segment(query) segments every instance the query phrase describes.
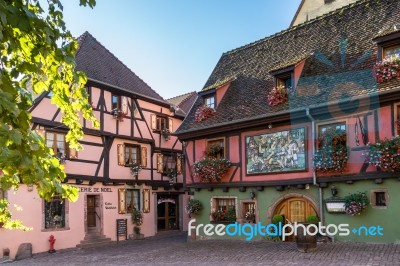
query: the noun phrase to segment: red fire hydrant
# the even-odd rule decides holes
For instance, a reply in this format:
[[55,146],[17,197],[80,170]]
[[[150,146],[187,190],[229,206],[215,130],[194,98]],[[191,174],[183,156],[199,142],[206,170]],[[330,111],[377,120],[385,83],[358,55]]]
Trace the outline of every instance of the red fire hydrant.
[[50,253],[54,253],[56,252],[54,248],[54,244],[56,240],[52,234],[49,238],[49,240],[48,240],[50,244],[50,248],[48,252]]

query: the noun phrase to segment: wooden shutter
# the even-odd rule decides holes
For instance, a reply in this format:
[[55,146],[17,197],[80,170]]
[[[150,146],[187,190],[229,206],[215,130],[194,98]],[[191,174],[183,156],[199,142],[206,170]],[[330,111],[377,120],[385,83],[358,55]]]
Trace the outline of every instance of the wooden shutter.
[[155,114],[151,114],[151,126],[152,130],[156,130],[157,128],[157,118]]
[[69,148],[69,159],[77,159],[78,157],[78,151],[74,148]]
[[157,154],[157,172],[159,173],[163,173],[163,155],[161,154]]
[[147,166],[147,147],[141,147],[141,155],[140,153],[141,159],[141,166],[144,168],[148,167]]
[[148,189],[143,189],[143,213],[149,213],[150,211],[150,190]]
[[123,96],[121,98],[121,111],[123,115],[127,115],[128,113],[128,101],[127,97]]
[[117,147],[117,153],[118,161],[118,165],[125,165],[125,145],[121,144],[118,144]]
[[181,154],[177,154],[176,165],[176,170],[177,174],[182,174],[182,156]]
[[171,118],[169,118],[169,125],[168,123],[170,133],[174,132],[173,131],[173,119]]
[[121,214],[125,214],[126,212],[126,206],[125,202],[126,194],[126,190],[124,189],[118,189],[118,213]]

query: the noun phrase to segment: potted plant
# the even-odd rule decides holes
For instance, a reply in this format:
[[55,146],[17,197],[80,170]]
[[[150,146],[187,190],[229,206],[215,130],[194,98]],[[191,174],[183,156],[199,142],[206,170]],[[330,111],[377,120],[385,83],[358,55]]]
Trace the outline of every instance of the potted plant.
[[288,100],[287,89],[287,88],[283,86],[278,86],[280,87],[273,87],[268,94],[268,104],[271,106],[276,106],[284,103]]
[[332,128],[325,131],[317,140],[317,150],[314,156],[314,167],[316,171],[321,172],[344,172],[347,164],[349,148],[346,145],[346,133],[344,130],[334,129]]
[[143,215],[141,211],[137,210],[134,208],[131,215],[132,217],[132,223],[135,225],[133,229],[134,233],[131,237],[131,239],[140,240],[140,239],[144,239],[144,234],[139,233],[141,232],[140,224],[141,226],[143,223]]
[[[297,228],[296,243],[298,251],[303,252],[311,252],[316,250],[317,246],[317,242],[318,226],[319,218],[315,215],[311,215],[306,218],[306,222],[299,223],[301,224],[308,228],[307,232],[313,233],[313,235],[309,234],[300,226]],[[316,226],[311,226],[311,225],[315,225]]]
[[[273,216],[272,220],[272,224],[273,224],[278,228],[284,224],[284,220],[285,220],[283,215],[281,215],[277,214]],[[274,228],[271,227],[269,233],[267,237],[267,239],[274,241],[279,241],[282,239],[281,236],[277,235],[274,235],[278,232],[275,232]],[[279,229],[278,230],[279,232]]]
[[200,211],[202,209],[202,205],[200,201],[196,199],[190,199],[187,204],[185,208],[187,213],[188,213],[189,217],[190,219],[191,217],[191,215],[197,215]]
[[198,108],[195,113],[195,122],[200,122],[205,120],[214,115],[216,111],[215,110],[215,109],[207,105],[205,105]]
[[118,119],[120,119],[118,120],[122,119],[123,114],[121,110],[117,108],[116,108],[111,111],[111,112],[113,116],[113,118]]
[[365,192],[358,192],[358,193],[354,193],[349,195],[344,198],[345,204],[345,213],[352,216],[356,215],[360,215],[367,207],[369,203],[369,200]]
[[199,161],[196,161],[193,166],[193,176],[201,181],[205,182],[220,181],[223,175],[228,171],[231,166],[231,162],[228,160],[223,158],[219,159],[211,157],[212,158],[205,158]]
[[206,156],[213,157],[217,157],[218,154],[223,151],[223,146],[222,148],[220,144],[213,144],[209,146],[206,153],[208,155]]
[[394,137],[394,138],[381,141],[374,144],[369,144],[368,159],[369,163],[379,167],[382,171],[387,172],[400,172],[400,137]]

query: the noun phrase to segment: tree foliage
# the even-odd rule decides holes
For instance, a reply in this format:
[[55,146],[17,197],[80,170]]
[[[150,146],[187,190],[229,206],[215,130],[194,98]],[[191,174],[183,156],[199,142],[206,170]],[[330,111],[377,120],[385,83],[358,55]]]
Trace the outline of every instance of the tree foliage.
[[[35,0],[16,0],[12,1],[0,1],[0,54],[1,58],[0,69],[0,189],[5,191],[11,188],[17,190],[21,183],[35,185],[41,197],[48,200],[57,193],[70,200],[76,200],[78,195],[77,189],[61,183],[66,175],[62,166],[49,148],[47,148],[43,138],[32,129],[30,109],[34,100],[34,96],[50,91],[52,92],[51,102],[56,104],[63,114],[62,123],[69,128],[66,138],[70,147],[80,149],[79,139],[83,137],[82,125],[78,122],[81,116],[90,121],[97,127],[98,123],[93,115],[84,86],[87,80],[84,73],[75,71],[75,56],[78,46],[77,42],[66,28],[63,18],[63,6],[59,0],[50,0],[46,2]],[[7,201],[2,200],[0,206],[0,222],[7,228],[23,228],[18,221],[12,221]],[[94,7],[95,0],[80,0],[80,5]],[[46,5],[44,9],[41,4]]]

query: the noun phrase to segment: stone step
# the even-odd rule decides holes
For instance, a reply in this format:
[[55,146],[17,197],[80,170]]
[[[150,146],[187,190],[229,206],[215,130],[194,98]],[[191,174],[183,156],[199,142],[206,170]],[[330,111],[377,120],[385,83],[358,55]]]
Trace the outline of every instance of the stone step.
[[93,242],[82,244],[82,240],[80,245],[79,243],[76,247],[84,249],[87,248],[92,248],[116,244],[116,241],[112,241],[108,240],[107,241],[97,242]]
[[84,239],[85,240],[98,239],[105,238],[105,236],[103,235],[98,234],[94,235],[89,235],[87,234]]
[[109,238],[99,238],[99,239],[83,240],[79,243],[83,244],[96,243],[97,243],[109,241],[111,241],[111,239]]

